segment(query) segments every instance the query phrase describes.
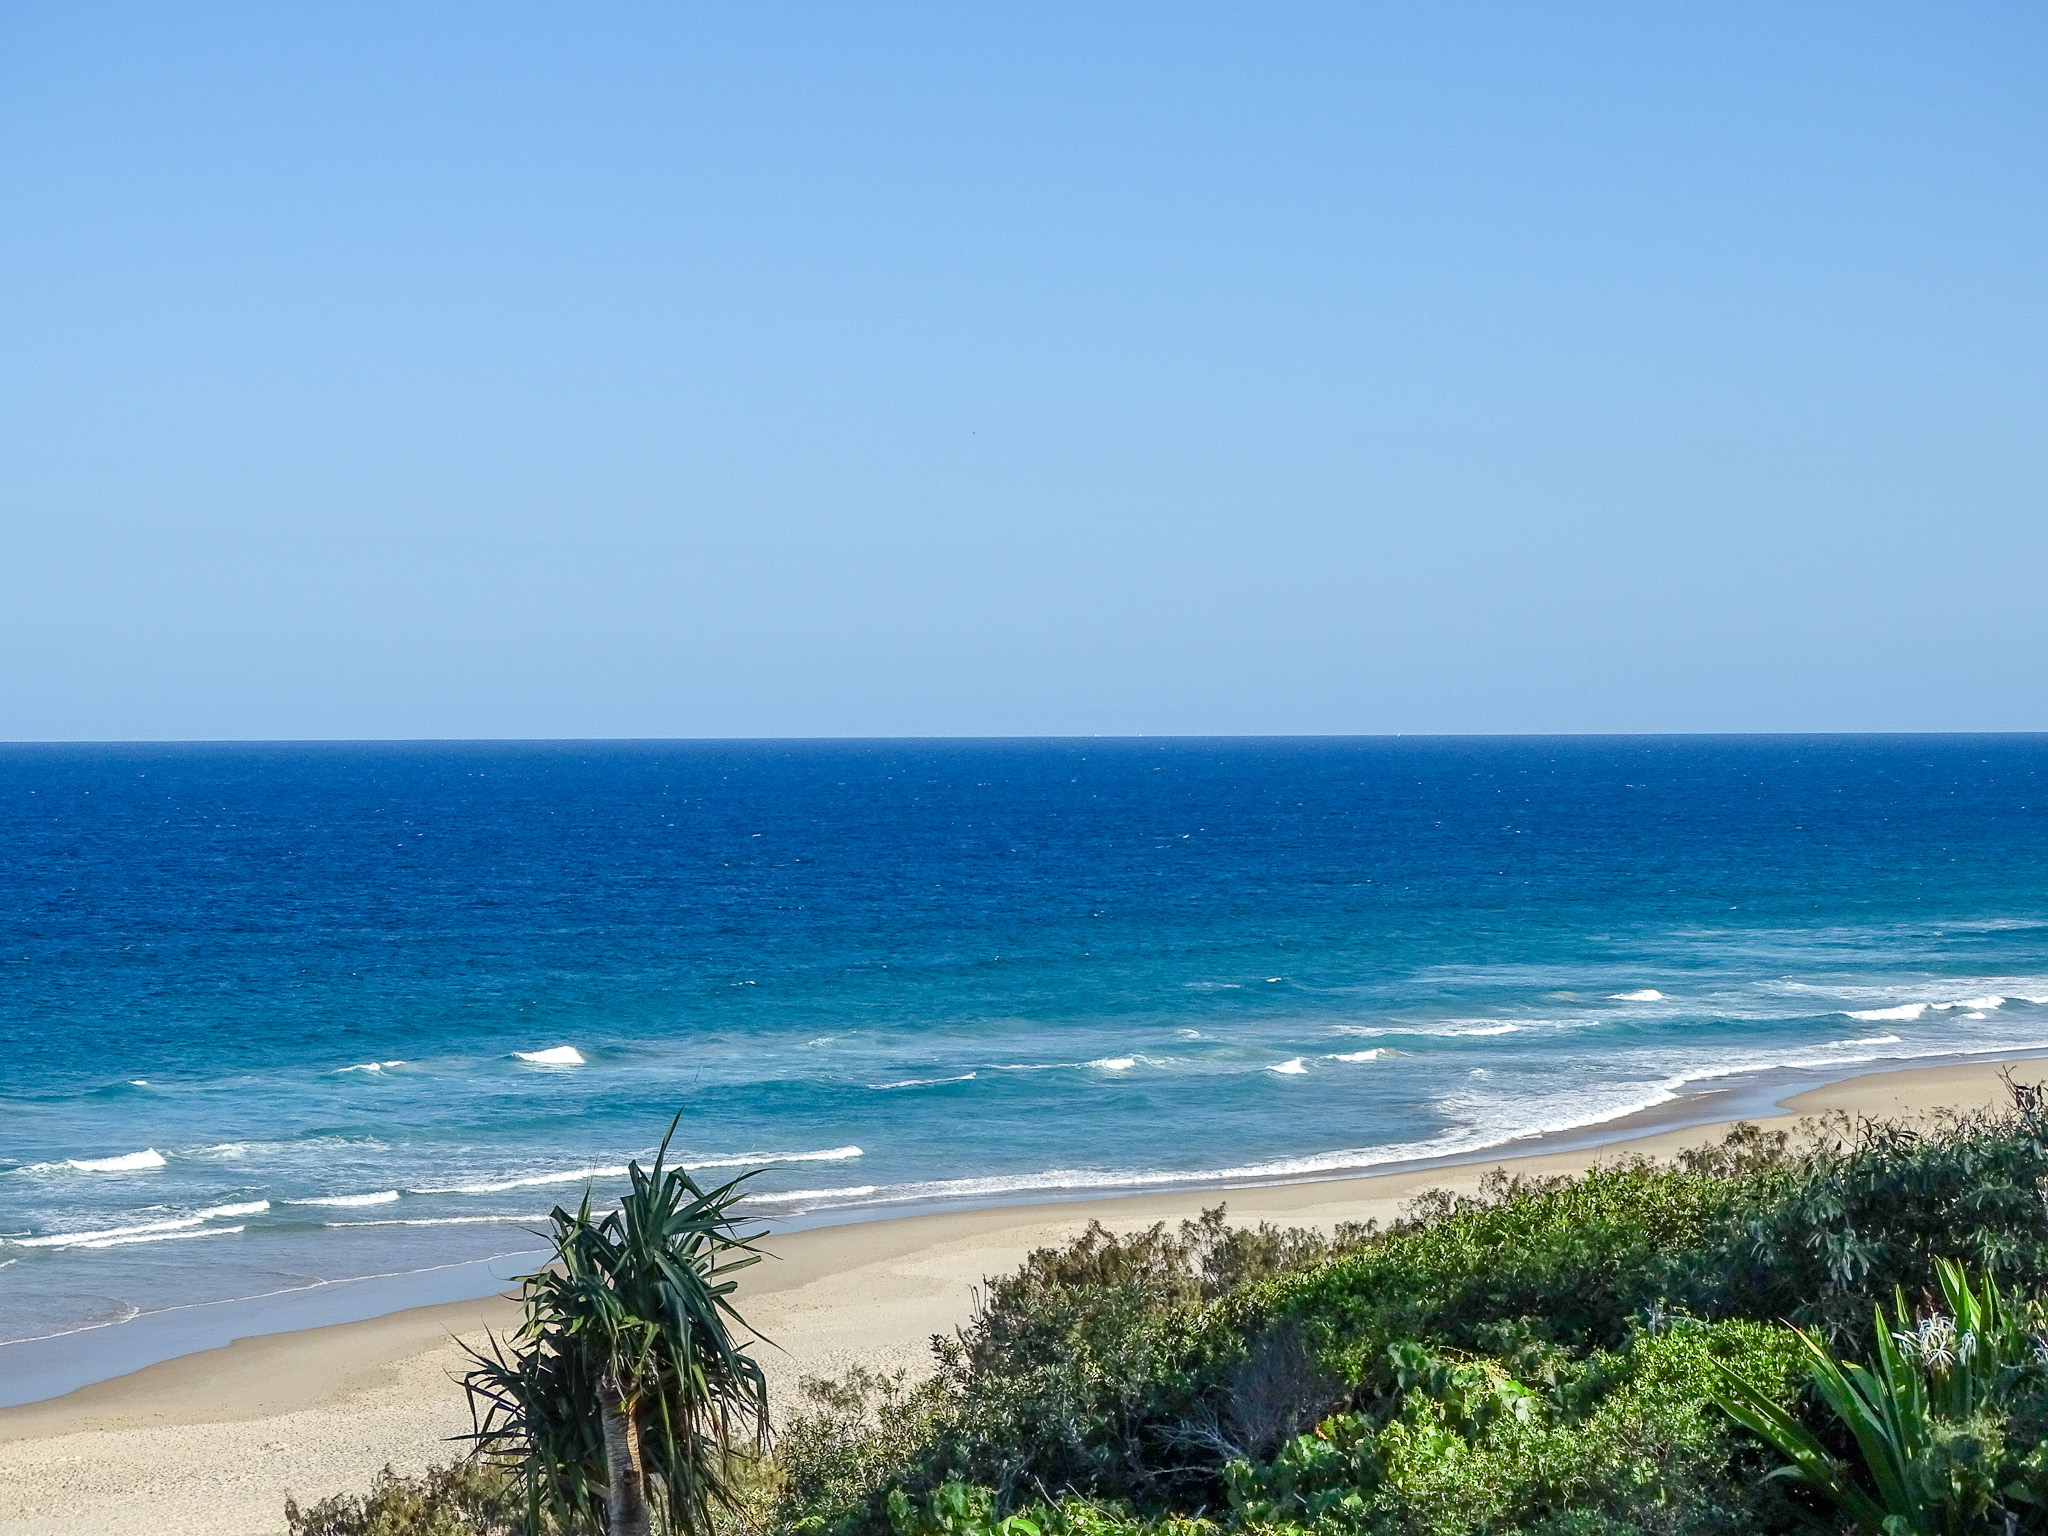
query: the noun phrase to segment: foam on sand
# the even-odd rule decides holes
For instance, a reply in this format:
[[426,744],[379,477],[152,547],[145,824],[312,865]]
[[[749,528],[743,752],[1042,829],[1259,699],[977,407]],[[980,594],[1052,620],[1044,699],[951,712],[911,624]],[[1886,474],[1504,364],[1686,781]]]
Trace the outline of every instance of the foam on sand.
[[517,1052],[511,1053],[519,1060],[538,1065],[585,1065],[585,1058],[576,1047],[564,1045],[531,1052]]

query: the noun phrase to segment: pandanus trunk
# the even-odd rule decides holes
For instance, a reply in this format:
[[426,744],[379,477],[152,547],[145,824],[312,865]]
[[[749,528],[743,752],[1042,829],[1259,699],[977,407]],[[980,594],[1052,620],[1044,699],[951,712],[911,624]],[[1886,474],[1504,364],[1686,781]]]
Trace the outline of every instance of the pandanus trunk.
[[651,1536],[651,1512],[647,1498],[637,1425],[616,1384],[608,1379],[599,1386],[609,1489],[606,1501],[608,1536]]

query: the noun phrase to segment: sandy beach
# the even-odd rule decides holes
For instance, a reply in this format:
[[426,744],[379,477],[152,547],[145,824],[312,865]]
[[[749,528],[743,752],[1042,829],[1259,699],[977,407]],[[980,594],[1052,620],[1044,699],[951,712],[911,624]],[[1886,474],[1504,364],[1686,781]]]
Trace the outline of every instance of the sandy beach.
[[[0,1413],[0,1534],[13,1536],[81,1536],[146,1531],[172,1536],[252,1536],[283,1531],[286,1493],[307,1502],[340,1490],[359,1490],[386,1463],[406,1472],[456,1453],[446,1440],[468,1427],[462,1392],[449,1376],[462,1362],[459,1342],[516,1320],[505,1298],[408,1310],[360,1323],[249,1338]],[[1230,1190],[1188,1189],[1136,1197],[913,1216],[779,1234],[743,1294],[747,1318],[780,1348],[763,1351],[778,1405],[788,1405],[802,1376],[835,1374],[853,1363],[918,1368],[928,1357],[928,1339],[965,1321],[982,1277],[1012,1269],[1029,1250],[1068,1239],[1094,1218],[1120,1230],[1184,1218],[1226,1199],[1233,1220],[1321,1226],[1394,1216],[1423,1189],[1470,1189],[1495,1166],[1528,1173],[1570,1172],[1628,1153],[1660,1156],[1721,1139],[1729,1121],[1660,1129],[1655,1115],[1613,1124],[1604,1144],[1360,1177]],[[2000,1062],[1874,1072],[1790,1095],[1755,1121],[1776,1125],[1835,1110],[1870,1116],[1914,1116],[2003,1102]],[[2023,1081],[2048,1077],[2048,1063],[2017,1064]]]

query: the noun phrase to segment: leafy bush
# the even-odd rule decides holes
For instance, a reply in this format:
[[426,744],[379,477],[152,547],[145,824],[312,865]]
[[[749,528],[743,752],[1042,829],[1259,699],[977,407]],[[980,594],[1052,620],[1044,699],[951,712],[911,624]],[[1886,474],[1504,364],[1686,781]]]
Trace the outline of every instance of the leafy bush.
[[1702,1411],[1718,1385],[1713,1362],[1726,1360],[1778,1402],[1790,1399],[1797,1343],[1790,1331],[1747,1323],[1697,1324],[1687,1319],[1658,1334],[1639,1334],[1621,1353],[1595,1352],[1541,1387],[1518,1381],[1497,1361],[1396,1348],[1395,1372],[1409,1380],[1398,1413],[1383,1423],[1364,1413],[1340,1414],[1287,1446],[1268,1466],[1239,1461],[1229,1467],[1233,1503],[1250,1524],[1299,1526],[1325,1534],[1390,1531],[1445,1536],[1504,1530],[1704,1532],[1768,1530],[1792,1514],[1772,1489],[1758,1489],[1756,1452],[1728,1421]]
[[1929,1130],[1883,1121],[1835,1122],[1798,1156],[1780,1156],[1731,1183],[1736,1207],[1702,1247],[1672,1266],[1668,1290],[1691,1309],[1715,1315],[1788,1319],[1839,1345],[1868,1350],[1873,1310],[1900,1289],[1915,1297],[1934,1293],[1938,1257],[1957,1258],[2024,1290],[2048,1289],[2048,1100],[2041,1089],[2009,1082],[2009,1109],[1949,1117]]
[[418,1477],[400,1476],[388,1466],[376,1477],[367,1495],[336,1495],[302,1511],[295,1500],[287,1499],[286,1515],[290,1536],[510,1536],[522,1530],[527,1507],[517,1479],[506,1470],[471,1460],[431,1468]]
[[[1099,1227],[993,1281],[969,1326],[934,1343],[936,1372],[923,1382],[859,1371],[836,1383],[812,1382],[749,1506],[775,1536],[1029,1536],[1017,1516],[1046,1536],[1198,1536],[1227,1523],[1257,1533],[1349,1536],[1715,1536],[1795,1530],[1820,1508],[1812,1492],[1765,1476],[1776,1454],[1708,1402],[1723,1367],[1739,1372],[1767,1407],[1837,1460],[1855,1454],[1855,1440],[1802,1375],[1810,1363],[1788,1319],[1832,1347],[1870,1351],[1878,1301],[1931,1296],[1939,1258],[1960,1255],[2020,1294],[2048,1290],[2048,1102],[2016,1087],[2011,1107],[1922,1128],[1833,1120],[1793,1137],[1746,1128],[1669,1166],[1624,1161],[1573,1179],[1488,1178],[1475,1196],[1427,1195],[1388,1231],[1231,1230],[1220,1207],[1193,1222],[1121,1236]],[[2022,1385],[1989,1410],[1947,1415],[1928,1445],[1957,1495],[1944,1507],[2013,1516],[2013,1531],[2048,1533],[2048,1508],[2018,1499],[2048,1433],[2048,1386]],[[1971,1467],[1986,1469],[1995,1498],[1967,1493]]]

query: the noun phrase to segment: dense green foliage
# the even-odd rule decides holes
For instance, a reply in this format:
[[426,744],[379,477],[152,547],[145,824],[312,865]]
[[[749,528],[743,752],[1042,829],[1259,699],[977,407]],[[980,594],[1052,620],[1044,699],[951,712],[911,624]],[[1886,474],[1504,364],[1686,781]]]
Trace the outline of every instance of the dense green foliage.
[[[1429,1195],[1391,1228],[1318,1233],[1229,1228],[1219,1207],[1198,1221],[1121,1236],[1099,1227],[991,1282],[969,1327],[934,1341],[934,1371],[920,1379],[856,1371],[836,1382],[816,1382],[753,1479],[751,1502],[720,1517],[726,1536],[1689,1536],[1857,1529],[1874,1536],[2048,1533],[2048,1104],[2038,1092],[2015,1087],[2012,1108],[1921,1128],[1834,1120],[1790,1138],[1749,1129],[1667,1166],[1627,1161],[1572,1179],[1488,1179],[1475,1196]],[[384,1536],[387,1528],[333,1523],[306,1536]]]
[[517,1479],[505,1470],[471,1460],[433,1468],[417,1477],[399,1476],[388,1466],[375,1480],[367,1495],[336,1495],[304,1510],[288,1499],[286,1514],[290,1536],[512,1536],[521,1529],[527,1507]]
[[[1784,1457],[1714,1403],[1731,1370],[1832,1458],[1854,1458],[1854,1439],[1814,1383],[1815,1357],[1788,1322],[1838,1351],[1867,1355],[1890,1330],[1872,1324],[1879,1301],[1895,1301],[1939,1328],[1938,1260],[1958,1259],[2024,1296],[2048,1286],[2048,1110],[2037,1093],[2017,1088],[2010,1111],[1952,1119],[1930,1132],[1882,1123],[1824,1122],[1797,1142],[1749,1129],[1671,1166],[1624,1162],[1575,1179],[1490,1180],[1476,1197],[1430,1196],[1388,1232],[1233,1233],[1214,1212],[1200,1222],[1123,1237],[1098,1229],[995,1283],[960,1337],[935,1340],[936,1372],[917,1384],[865,1375],[813,1386],[809,1409],[786,1426],[777,1454],[785,1479],[773,1523],[795,1536],[985,1531],[1013,1513],[1054,1531],[1073,1521],[1130,1531],[1188,1522],[1334,1533],[1639,1533],[1791,1532],[1832,1516],[1818,1493],[1768,1473]],[[2023,1483],[2048,1412],[2048,1395],[2017,1375],[2004,1396],[1945,1442],[1956,1455],[1992,1456]],[[1983,1530],[2048,1531],[2048,1513],[2020,1491],[1978,1501]]]

